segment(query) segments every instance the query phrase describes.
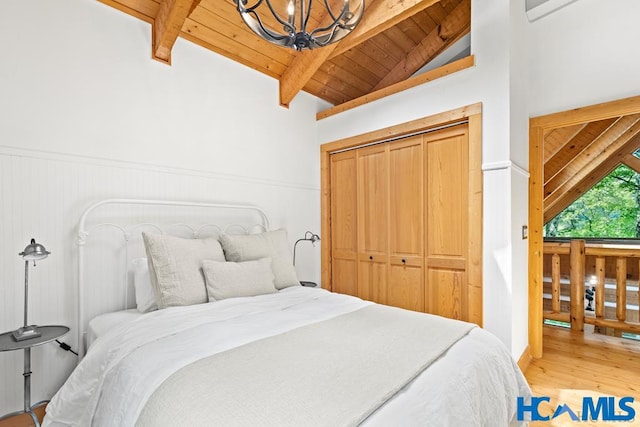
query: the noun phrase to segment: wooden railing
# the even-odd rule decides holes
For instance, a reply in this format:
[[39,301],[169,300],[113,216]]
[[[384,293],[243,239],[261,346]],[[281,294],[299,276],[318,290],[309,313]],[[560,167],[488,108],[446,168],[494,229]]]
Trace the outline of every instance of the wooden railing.
[[[583,240],[576,239],[569,242],[544,242],[545,268],[544,272],[546,296],[544,318],[570,323],[572,329],[582,331],[585,323],[601,328],[611,328],[617,333],[626,332],[640,334],[639,310],[640,302],[640,293],[638,288],[640,275],[640,246],[633,245],[588,244]],[[590,289],[590,299],[594,300],[595,307],[593,311],[585,310],[585,289]],[[610,289],[615,287],[615,299]]]

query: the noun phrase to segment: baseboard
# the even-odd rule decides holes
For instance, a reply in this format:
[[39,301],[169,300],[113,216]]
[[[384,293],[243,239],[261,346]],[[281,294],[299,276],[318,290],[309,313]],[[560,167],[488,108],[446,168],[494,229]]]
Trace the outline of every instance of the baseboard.
[[524,373],[530,365],[532,358],[529,345],[527,345],[527,346],[523,352],[517,363],[521,371]]

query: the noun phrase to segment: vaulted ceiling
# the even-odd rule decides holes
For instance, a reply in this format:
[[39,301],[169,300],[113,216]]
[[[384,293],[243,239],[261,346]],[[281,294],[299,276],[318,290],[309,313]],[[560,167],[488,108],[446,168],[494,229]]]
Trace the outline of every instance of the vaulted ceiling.
[[[279,80],[281,105],[287,106],[299,91],[303,90],[336,105],[364,96],[370,93],[406,80],[470,31],[470,0],[366,0],[365,15],[356,30],[339,42],[323,48],[300,52],[271,44],[251,32],[242,21],[232,0],[100,0],[100,1],[152,24],[153,36],[152,57],[170,64],[172,47],[177,37],[182,37]],[[287,0],[271,0],[275,3],[286,4]]]
[[622,163],[640,174],[640,160],[632,154],[640,147],[640,114],[634,114],[573,125],[549,130],[544,137],[544,222],[546,223],[567,207]]

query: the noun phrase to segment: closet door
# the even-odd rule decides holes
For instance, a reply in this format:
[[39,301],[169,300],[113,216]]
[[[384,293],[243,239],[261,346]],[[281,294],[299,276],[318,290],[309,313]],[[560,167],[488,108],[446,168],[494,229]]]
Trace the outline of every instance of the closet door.
[[357,296],[357,206],[356,193],[357,167],[355,150],[331,155],[331,213],[331,277],[332,291]]
[[464,320],[468,318],[467,282],[466,271],[467,267],[469,210],[468,195],[469,185],[468,146],[468,129],[465,125],[424,135],[426,179],[425,185],[426,213],[426,300],[427,312],[447,317]]
[[387,283],[389,208],[388,173],[388,144],[382,144],[356,150],[357,156],[358,221],[358,297],[380,303],[386,303],[386,288]]
[[424,218],[423,214],[424,202],[423,198],[424,168],[422,136],[420,135],[389,144],[389,187],[390,223],[389,250],[389,278],[387,290],[387,304],[417,311],[425,311],[425,303],[423,272],[424,253],[423,248],[423,230]]

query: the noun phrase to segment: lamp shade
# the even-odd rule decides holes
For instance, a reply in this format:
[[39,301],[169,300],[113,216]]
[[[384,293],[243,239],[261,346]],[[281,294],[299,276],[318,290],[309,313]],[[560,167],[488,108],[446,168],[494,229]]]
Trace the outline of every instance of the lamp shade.
[[23,252],[19,253],[25,260],[30,261],[32,260],[35,261],[41,260],[47,258],[50,252],[46,250],[44,246],[38,243],[32,237],[30,244],[26,246]]

